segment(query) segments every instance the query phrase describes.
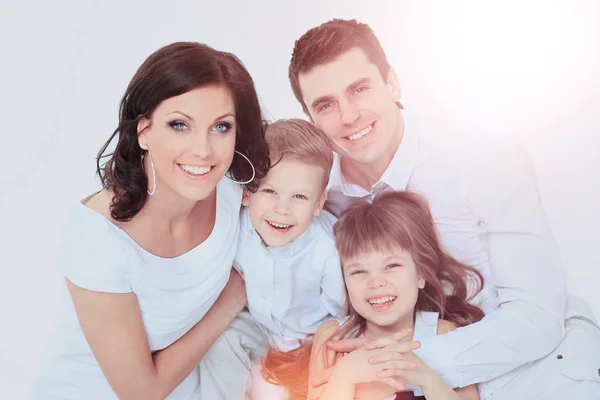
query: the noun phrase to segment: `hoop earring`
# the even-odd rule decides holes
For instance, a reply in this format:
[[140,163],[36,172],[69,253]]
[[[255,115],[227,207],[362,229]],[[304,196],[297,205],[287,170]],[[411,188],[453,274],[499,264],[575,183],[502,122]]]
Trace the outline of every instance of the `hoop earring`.
[[235,180],[224,174],[225,178],[226,178],[233,182],[238,184],[243,185],[247,184],[253,181],[256,175],[254,166],[247,156],[246,156],[242,153],[236,150],[235,149],[235,153],[239,154],[241,156],[249,163],[252,170],[252,177],[247,181],[242,182],[238,181]]
[[[156,177],[154,165],[151,153],[149,149],[148,148],[148,153],[150,156],[151,167],[153,179],[153,188],[152,192],[151,192],[147,190],[148,195],[153,196],[156,190]],[[143,152],[142,155],[142,165],[145,157],[145,155]]]

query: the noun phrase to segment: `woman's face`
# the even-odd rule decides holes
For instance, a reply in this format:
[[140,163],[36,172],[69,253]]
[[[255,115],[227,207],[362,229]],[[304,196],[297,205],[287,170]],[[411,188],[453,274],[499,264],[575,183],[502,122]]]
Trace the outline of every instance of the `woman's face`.
[[146,154],[145,167],[148,178],[149,191],[153,191],[153,179],[148,156],[152,156],[156,175],[156,193],[162,196],[162,193],[169,191],[182,198],[192,201],[198,201],[208,197],[229,168],[234,155],[236,135],[236,123],[234,102],[228,90],[221,85],[209,85],[192,90],[181,95],[164,100],[155,109],[150,119],[142,119],[138,125],[138,142],[142,148],[151,154]]

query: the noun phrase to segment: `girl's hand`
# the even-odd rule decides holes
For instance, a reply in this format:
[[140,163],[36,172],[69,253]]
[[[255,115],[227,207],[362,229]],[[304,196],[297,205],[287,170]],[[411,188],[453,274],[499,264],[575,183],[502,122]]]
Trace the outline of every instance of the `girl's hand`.
[[425,387],[429,385],[436,384],[441,379],[439,375],[411,351],[402,353],[385,350],[394,348],[394,340],[383,340],[371,342],[364,347],[372,348],[372,352],[378,349],[382,352],[369,358],[369,363],[373,365],[384,365],[388,367],[392,367],[396,365],[399,366],[409,364],[414,366],[414,368],[389,368],[379,375],[387,377],[389,373],[396,372],[398,375],[392,375],[395,379],[400,379],[406,383],[415,386]]
[[[417,342],[407,342],[399,343],[394,340],[390,340],[386,346],[370,349],[363,347],[357,349],[342,358],[334,368],[332,375],[336,375],[354,384],[374,382],[379,382],[384,383],[399,391],[404,389],[405,380],[396,378],[417,367],[416,360],[409,361],[403,358],[403,354],[407,352],[412,354],[412,351],[421,345]],[[402,334],[403,337],[408,334],[404,331]],[[379,362],[370,362],[371,358]]]

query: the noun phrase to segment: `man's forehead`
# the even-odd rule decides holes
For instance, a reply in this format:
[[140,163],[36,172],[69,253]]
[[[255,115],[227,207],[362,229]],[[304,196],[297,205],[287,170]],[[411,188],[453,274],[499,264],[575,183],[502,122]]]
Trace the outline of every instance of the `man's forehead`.
[[367,78],[380,74],[376,66],[372,63],[361,49],[357,48],[352,49],[329,62],[314,67],[307,72],[299,75],[299,82],[305,102],[308,104],[318,97],[328,95],[334,95],[328,91],[335,91],[344,90],[360,79]]

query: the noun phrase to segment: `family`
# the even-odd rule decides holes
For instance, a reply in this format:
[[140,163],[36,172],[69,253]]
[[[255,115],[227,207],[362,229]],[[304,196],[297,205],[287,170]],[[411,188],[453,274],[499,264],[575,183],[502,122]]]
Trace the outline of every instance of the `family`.
[[399,81],[371,27],[358,21],[335,19],[307,31],[295,42],[289,67],[289,83],[307,118],[264,122],[252,78],[235,56],[199,43],[177,42],[160,49],[147,58],[128,85],[120,105],[118,126],[99,153],[97,166],[103,189],[75,204],[66,223],[58,264],[68,289],[58,329],[44,358],[44,370],[32,388],[32,399],[319,399],[323,400],[366,399],[600,399],[600,329],[586,302],[568,294],[560,255],[544,214],[532,166],[521,148],[506,138],[492,140],[413,116],[403,110]]

